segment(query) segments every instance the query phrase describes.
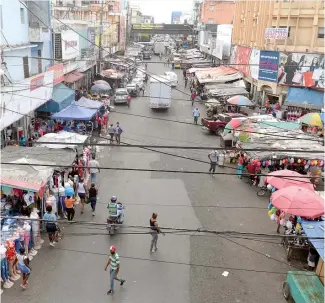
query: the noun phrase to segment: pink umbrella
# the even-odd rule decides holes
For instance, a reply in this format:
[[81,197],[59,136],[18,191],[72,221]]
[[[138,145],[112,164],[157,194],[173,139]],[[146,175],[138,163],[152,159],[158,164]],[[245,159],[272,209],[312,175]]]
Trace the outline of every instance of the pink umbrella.
[[271,202],[273,206],[287,213],[298,216],[310,218],[316,218],[321,216],[325,214],[324,207],[324,203],[322,198],[314,192],[302,187],[294,186],[289,186],[291,187],[286,187],[274,192],[271,196]]
[[291,186],[297,186],[301,187],[314,191],[314,187],[311,183],[308,177],[304,177],[300,174],[294,171],[288,170],[279,170],[268,174],[266,178],[266,182],[274,187],[278,189],[280,189]]

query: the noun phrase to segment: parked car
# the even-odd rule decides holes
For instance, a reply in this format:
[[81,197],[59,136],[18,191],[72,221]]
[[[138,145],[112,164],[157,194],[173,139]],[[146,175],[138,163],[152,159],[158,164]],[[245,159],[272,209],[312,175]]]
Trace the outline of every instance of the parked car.
[[140,89],[140,90],[144,89],[144,82],[142,78],[134,78],[131,83],[134,83],[138,85]]
[[113,100],[114,104],[128,104],[128,101],[130,98],[129,94],[126,88],[117,88],[113,97]]
[[140,89],[138,85],[139,84],[133,83],[131,83],[126,86],[126,87],[128,94],[133,97],[138,97],[140,93]]
[[211,118],[202,118],[201,121],[202,126],[203,124],[203,129],[214,133],[217,135],[221,135],[223,132],[224,128],[227,124],[229,122],[234,118],[246,118],[246,116],[242,114],[238,113],[222,113],[224,114],[219,114],[215,115]]
[[151,53],[148,51],[144,51],[143,54],[143,59],[146,60],[150,60],[151,58]]

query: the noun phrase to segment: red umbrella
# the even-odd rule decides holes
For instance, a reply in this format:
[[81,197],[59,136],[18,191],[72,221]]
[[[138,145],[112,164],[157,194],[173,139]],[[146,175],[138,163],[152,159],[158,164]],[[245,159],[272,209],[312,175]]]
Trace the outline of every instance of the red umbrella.
[[279,170],[268,174],[266,178],[266,182],[274,187],[278,189],[280,189],[291,186],[297,186],[301,187],[314,191],[314,187],[311,183],[308,177],[304,177],[300,174],[294,171],[288,170]]
[[289,186],[274,192],[271,196],[271,202],[273,206],[287,213],[298,216],[310,218],[316,218],[321,216],[325,214],[324,207],[324,202],[322,198],[314,192],[302,187],[294,186]]

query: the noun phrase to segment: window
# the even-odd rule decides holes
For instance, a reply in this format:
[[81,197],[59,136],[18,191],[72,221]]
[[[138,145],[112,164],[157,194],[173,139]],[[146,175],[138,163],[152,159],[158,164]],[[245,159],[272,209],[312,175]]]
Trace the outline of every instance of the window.
[[213,12],[214,10],[214,6],[212,5],[209,6],[209,11]]
[[25,24],[25,15],[24,8],[20,8],[20,16],[21,24]]
[[28,56],[24,56],[26,57],[23,57],[23,66],[24,74],[24,78],[29,78],[29,65]]
[[324,27],[318,27],[318,38],[319,38],[323,39],[324,37]]
[[291,27],[289,26],[290,27],[284,26],[279,26],[279,28],[288,28],[288,39],[290,36]]
[[209,18],[208,20],[208,24],[214,24],[214,19],[213,18]]

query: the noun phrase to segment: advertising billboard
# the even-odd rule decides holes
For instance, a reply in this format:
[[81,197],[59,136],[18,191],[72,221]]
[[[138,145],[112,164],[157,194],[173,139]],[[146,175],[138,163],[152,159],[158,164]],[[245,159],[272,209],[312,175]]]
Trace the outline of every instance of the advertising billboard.
[[272,82],[277,82],[278,76],[279,56],[279,52],[269,51],[262,51],[261,49],[260,53],[259,68],[258,79],[261,80]]
[[66,30],[68,31],[62,31],[61,33],[62,47],[62,59],[67,60],[74,58],[80,55],[79,35],[75,32],[71,30]]
[[288,28],[267,28],[265,29],[264,38],[267,39],[273,39],[284,40],[288,38],[288,32],[289,34]]
[[64,81],[64,64],[62,63],[47,68],[47,71],[54,71],[53,80],[53,86],[60,83]]
[[182,15],[182,12],[178,11],[173,11],[171,15],[171,24],[180,23],[180,19]]
[[250,66],[250,74],[253,79],[258,80],[259,72],[260,54],[260,50],[256,49],[253,49],[252,48],[249,62]]
[[251,50],[250,48],[238,45],[235,45],[232,49],[231,59],[231,63],[235,64],[232,67],[240,71],[246,75],[250,76],[250,67],[249,62],[250,60]]

